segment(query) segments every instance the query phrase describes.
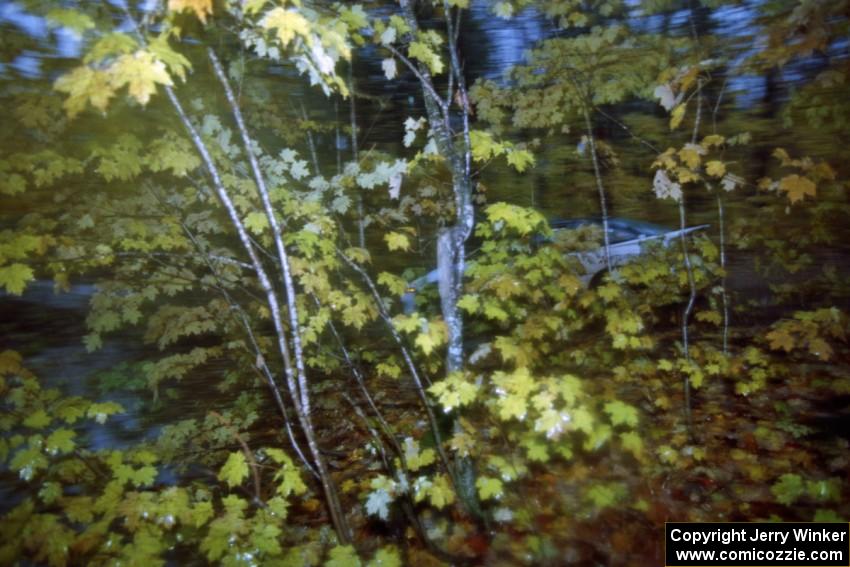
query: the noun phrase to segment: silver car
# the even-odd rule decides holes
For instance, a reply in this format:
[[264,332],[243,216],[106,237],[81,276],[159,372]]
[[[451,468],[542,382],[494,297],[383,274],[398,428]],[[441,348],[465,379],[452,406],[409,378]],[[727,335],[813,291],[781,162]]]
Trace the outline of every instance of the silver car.
[[[665,227],[646,222],[620,218],[610,218],[608,222],[609,252],[612,266],[619,266],[625,263],[631,258],[642,253],[644,245],[657,240],[667,245],[684,234],[688,234],[705,228],[710,225],[699,225],[680,230],[671,230]],[[588,285],[595,276],[607,268],[604,246],[593,250],[573,253],[569,255],[576,257],[585,269],[585,273],[581,278],[583,284]],[[404,311],[407,315],[415,311],[415,298],[417,293],[427,286],[437,283],[439,270],[435,269],[411,282],[401,300]],[[602,227],[602,219],[574,219],[552,221],[550,225],[554,231],[575,229],[586,226],[595,226]]]

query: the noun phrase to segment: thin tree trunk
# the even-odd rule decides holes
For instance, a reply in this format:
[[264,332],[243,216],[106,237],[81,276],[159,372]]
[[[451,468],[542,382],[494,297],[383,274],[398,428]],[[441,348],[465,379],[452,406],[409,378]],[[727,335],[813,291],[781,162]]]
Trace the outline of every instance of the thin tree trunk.
[[[308,382],[302,348],[296,294],[287,252],[283,243],[281,228],[273,209],[268,191],[239,107],[219,61],[213,50],[209,48],[208,55],[216,75],[222,85],[242,139],[245,150],[271,231],[281,269],[281,277],[286,296],[294,358],[294,370],[292,364],[285,364],[285,375],[295,404],[296,412],[316,467],[319,474],[330,516],[339,540],[344,544],[351,542],[351,534],[339,500],[338,492],[328,470],[324,457],[320,451],[312,422]],[[281,342],[286,343],[285,335],[281,334]]]
[[[352,155],[353,161],[359,165],[358,131],[355,95],[356,90],[353,71],[353,55],[348,67],[349,75],[349,101]],[[365,249],[365,227],[364,210],[362,193],[358,192],[357,196],[358,234],[358,243],[360,248]]]
[[610,254],[610,239],[608,221],[607,201],[597,154],[596,143],[589,111],[587,107],[587,103],[583,103],[582,107],[588,139],[596,183],[597,187],[603,226],[603,234],[606,264],[609,274],[612,269]]
[[[686,210],[683,192],[678,204],[680,223],[680,241],[687,275],[689,290],[689,296],[682,315],[681,330],[684,356],[687,362],[691,363],[689,335],[689,319],[692,312],[696,296],[696,287],[692,264],[690,260],[685,232],[686,224]],[[692,410],[690,378],[687,372],[683,378],[683,384],[686,426],[690,435],[692,432]],[[695,144],[697,140],[701,121],[702,93],[702,79],[698,79],[697,107],[691,143]]]
[[[725,223],[724,204],[722,195],[718,189],[717,197],[717,201],[719,224],[719,237],[720,257],[721,267],[723,271],[723,275],[721,281],[721,296],[723,312],[722,351],[724,356],[728,356],[728,340],[730,320],[729,303],[727,289],[725,230]],[[712,121],[713,133],[717,134],[717,115],[728,83],[725,78],[712,113]]]
[[727,291],[727,281],[726,268],[727,270],[725,239],[725,219],[723,198],[718,191],[717,198],[719,225],[720,263],[723,274],[721,281],[721,296],[723,312],[722,351],[724,356],[728,356],[728,340],[730,319],[728,298]]

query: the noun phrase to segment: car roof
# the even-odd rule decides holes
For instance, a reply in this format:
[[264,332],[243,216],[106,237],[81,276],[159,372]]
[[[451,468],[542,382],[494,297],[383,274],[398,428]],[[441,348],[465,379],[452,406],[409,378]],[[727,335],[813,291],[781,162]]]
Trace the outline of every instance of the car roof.
[[[643,237],[657,236],[668,232],[672,229],[644,221],[614,217],[608,219],[609,242],[613,244]],[[604,221],[600,218],[581,218],[577,219],[556,219],[549,222],[553,230],[575,229],[584,226],[593,225],[602,227]]]

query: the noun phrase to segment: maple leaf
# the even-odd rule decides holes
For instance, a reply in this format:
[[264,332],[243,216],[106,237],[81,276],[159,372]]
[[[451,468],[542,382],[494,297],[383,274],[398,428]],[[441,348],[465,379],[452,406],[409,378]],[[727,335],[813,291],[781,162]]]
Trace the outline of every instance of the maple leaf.
[[344,546],[338,545],[329,551],[329,559],[323,564],[327,567],[360,567],[361,563],[353,546],[349,545]]
[[75,431],[60,428],[54,431],[45,441],[45,447],[49,454],[67,453],[73,450],[75,446],[75,444],[73,440],[76,435]]
[[715,160],[709,161],[706,165],[706,172],[710,175],[714,177],[720,178],[724,176],[726,172],[725,164],[722,161]]
[[708,149],[714,146],[718,146],[722,145],[725,141],[724,136],[714,134],[704,137],[700,144],[702,146],[707,149]]
[[428,44],[420,41],[413,41],[408,48],[408,54],[410,58],[416,59],[425,64],[434,75],[440,74],[443,70],[444,64],[439,56],[431,48]]
[[398,551],[392,546],[380,549],[375,556],[367,565],[367,567],[401,567],[402,563]]
[[681,123],[685,115],[686,105],[684,104],[679,104],[673,111],[671,114],[670,125],[669,123],[670,130],[676,129]]
[[302,15],[295,11],[279,7],[269,11],[260,23],[263,28],[274,31],[281,44],[284,48],[297,36],[308,38],[310,37],[310,22]]
[[681,92],[678,97],[677,97],[669,84],[663,84],[656,87],[653,93],[654,97],[659,99],[659,103],[665,110],[670,111],[680,102],[683,96]]
[[686,164],[689,167],[693,169],[697,168],[701,162],[701,156],[704,152],[703,148],[694,144],[686,144],[683,148],[678,151],[678,156],[682,162]]
[[802,177],[796,174],[785,176],[779,183],[779,189],[786,192],[789,199],[792,204],[802,200],[807,195],[814,197],[816,194],[816,185],[806,177]]
[[44,410],[39,410],[29,415],[22,423],[26,427],[37,429],[43,428],[50,424],[51,419]]
[[833,349],[828,343],[821,338],[817,337],[809,341],[809,351],[822,360],[825,361],[829,360],[833,354]]
[[533,155],[528,150],[510,150],[506,156],[508,164],[512,166],[520,173],[524,172],[527,167],[534,164],[535,160]]
[[131,96],[144,106],[148,103],[152,94],[156,91],[156,84],[162,84],[168,86],[174,85],[163,62],[155,58],[149,51],[137,51],[134,55],[122,55],[109,67],[110,85],[117,90],[126,85]]
[[410,243],[408,237],[402,233],[394,232],[391,232],[383,236],[390,251],[399,250],[407,251],[410,247]]
[[81,112],[89,102],[101,112],[105,112],[109,102],[114,93],[115,88],[111,85],[108,73],[93,69],[87,66],[81,66],[59,77],[54,84],[54,88],[58,91],[69,95],[63,104],[68,116],[72,118]]
[[0,268],[0,289],[5,288],[7,292],[16,295],[20,295],[26,287],[26,284],[34,278],[34,274],[31,268],[23,264],[18,263],[14,263]]
[[474,313],[479,309],[480,305],[479,296],[476,294],[466,294],[457,302],[457,306],[465,311],[469,313]]
[[789,353],[795,346],[795,342],[793,336],[789,333],[787,329],[779,328],[767,333],[766,337],[769,341],[770,348],[773,350],[777,350],[781,349]]
[[605,412],[609,414],[612,425],[624,425],[636,427],[638,423],[638,416],[636,408],[633,407],[618,400],[616,400],[605,404]]
[[620,438],[623,448],[632,453],[634,457],[640,460],[643,456],[643,450],[644,448],[642,440],[638,434],[639,433],[631,431],[620,434]]
[[237,451],[230,454],[227,460],[220,470],[218,476],[219,479],[224,481],[231,488],[240,484],[248,475],[248,466],[243,453]]
[[397,66],[396,62],[394,58],[387,58],[382,61],[382,69],[387,79],[391,80],[395,78],[397,74]]
[[212,4],[212,0],[168,0],[168,10],[175,12],[180,12],[190,10],[200,19],[202,23],[206,23],[206,19],[207,15],[212,15],[213,11]]
[[672,181],[664,170],[659,169],[656,173],[653,183],[653,189],[657,197],[661,199],[666,198],[670,198],[677,202],[682,199],[682,189],[680,184]]
[[77,37],[81,37],[86,30],[94,28],[95,24],[90,17],[76,10],[62,9],[57,8],[49,11],[46,18],[51,26],[62,26],[72,31]]
[[486,500],[492,498],[498,499],[503,494],[503,484],[501,480],[497,478],[482,477],[481,476],[476,481],[476,486],[481,500]]

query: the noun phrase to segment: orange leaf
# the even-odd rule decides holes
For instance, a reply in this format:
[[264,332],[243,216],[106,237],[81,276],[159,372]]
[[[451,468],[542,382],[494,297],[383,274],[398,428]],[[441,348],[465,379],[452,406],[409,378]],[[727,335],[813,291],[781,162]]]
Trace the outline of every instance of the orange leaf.
[[779,189],[786,192],[791,203],[794,203],[803,199],[807,195],[814,197],[816,194],[816,185],[806,177],[802,177],[796,174],[785,176],[779,183]]
[[168,9],[171,11],[178,12],[188,10],[193,11],[202,23],[206,23],[207,14],[212,15],[212,0],[168,0]]

